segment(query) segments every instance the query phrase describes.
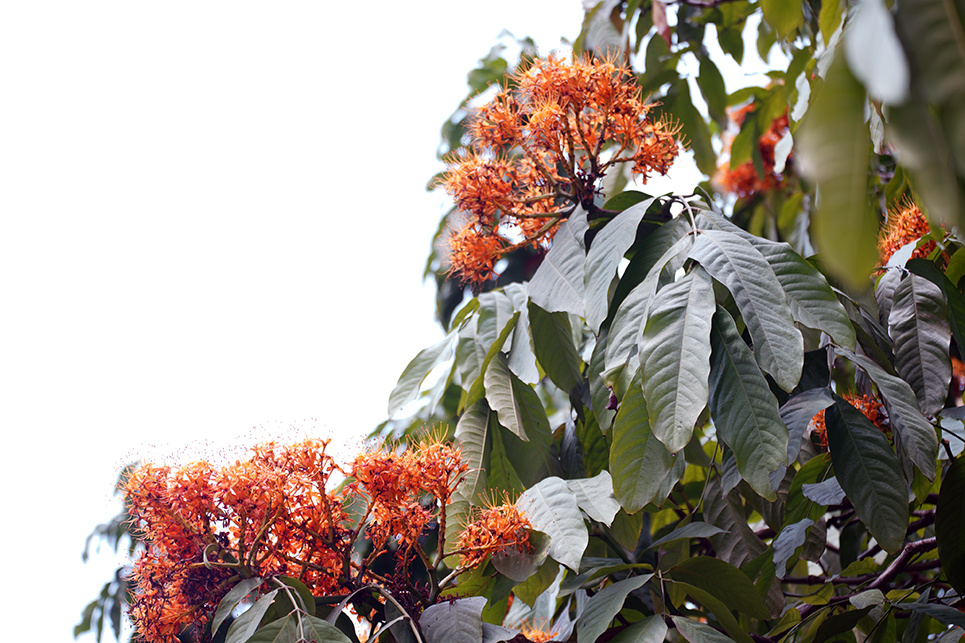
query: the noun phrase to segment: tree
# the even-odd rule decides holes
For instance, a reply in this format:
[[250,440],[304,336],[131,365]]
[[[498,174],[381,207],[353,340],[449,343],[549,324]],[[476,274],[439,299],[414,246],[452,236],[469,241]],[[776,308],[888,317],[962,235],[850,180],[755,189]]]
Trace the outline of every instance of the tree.
[[[134,606],[144,633],[172,638],[194,622],[196,633],[240,641],[354,640],[352,627],[335,627],[348,604],[386,641],[695,641],[958,640],[965,626],[959,596],[965,587],[963,420],[964,243],[957,235],[965,159],[959,111],[965,91],[965,3],[939,0],[775,1],[684,0],[674,3],[602,0],[588,12],[572,60],[538,57],[525,40],[517,61],[494,49],[469,76],[472,94],[442,129],[447,170],[437,179],[457,203],[443,223],[428,266],[439,284],[439,317],[448,335],[412,359],[388,402],[390,417],[417,398],[422,404],[413,417],[388,421],[376,433],[393,439],[385,450],[359,455],[340,491],[324,485],[338,471],[320,443],[266,446],[235,468],[138,469],[125,486],[144,548]],[[750,28],[759,53],[781,53],[768,85],[728,92],[718,64],[707,53],[708,37],[739,64]],[[684,139],[707,179],[695,195],[648,195],[645,179],[665,171]],[[161,604],[152,591],[200,617],[163,622],[150,616]],[[254,600],[243,614],[235,609],[249,594]]]

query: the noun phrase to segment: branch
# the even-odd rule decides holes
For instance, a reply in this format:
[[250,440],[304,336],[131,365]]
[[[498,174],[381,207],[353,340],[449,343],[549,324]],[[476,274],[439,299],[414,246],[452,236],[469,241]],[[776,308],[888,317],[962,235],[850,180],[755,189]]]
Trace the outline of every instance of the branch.
[[933,549],[937,547],[937,537],[931,537],[906,544],[905,546],[887,569],[874,581],[868,587],[868,589],[878,589],[890,582],[900,573],[904,570],[909,560],[914,556],[920,553]]

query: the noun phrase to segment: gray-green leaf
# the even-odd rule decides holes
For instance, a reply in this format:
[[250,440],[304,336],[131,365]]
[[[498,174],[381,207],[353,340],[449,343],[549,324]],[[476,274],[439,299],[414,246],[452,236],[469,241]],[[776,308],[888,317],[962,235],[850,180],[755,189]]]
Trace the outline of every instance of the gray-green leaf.
[[589,540],[588,532],[578,505],[576,496],[569,488],[563,480],[557,477],[548,477],[524,492],[516,502],[516,506],[529,520],[534,529],[544,532],[551,537],[549,554],[553,559],[575,571],[579,570],[580,562]]

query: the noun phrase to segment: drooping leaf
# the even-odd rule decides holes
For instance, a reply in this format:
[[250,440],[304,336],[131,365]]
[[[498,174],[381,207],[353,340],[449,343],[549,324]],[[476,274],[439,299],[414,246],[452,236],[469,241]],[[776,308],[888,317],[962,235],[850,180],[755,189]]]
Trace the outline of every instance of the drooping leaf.
[[771,25],[780,37],[787,38],[803,23],[804,15],[801,0],[761,0],[761,6],[765,20]]
[[245,643],[258,628],[262,618],[272,604],[279,590],[275,589],[261,596],[252,606],[233,621],[226,634],[225,643]]
[[734,453],[741,476],[760,495],[769,500],[776,500],[776,495],[771,486],[769,476],[788,461],[788,431],[781,418],[777,401],[767,384],[750,350],[742,339],[730,314],[719,306],[713,317],[711,337],[712,349],[709,406],[719,438]]
[[896,553],[903,544],[909,512],[905,482],[897,456],[891,448],[885,435],[860,412],[844,400],[835,396],[835,403],[825,413],[830,454],[838,481],[854,507],[858,517],[883,548],[890,553]]
[[218,605],[211,623],[211,632],[216,634],[221,625],[228,617],[241,601],[255,590],[263,583],[264,579],[257,577],[247,579],[243,579],[230,590],[224,597]]
[[910,603],[902,603],[900,607],[909,609],[913,611],[922,613],[933,618],[946,625],[953,625],[961,628],[965,628],[965,614],[953,607],[941,604],[929,603],[930,604]]
[[610,408],[611,393],[602,378],[608,338],[608,332],[605,328],[599,334],[588,365],[587,377],[590,390],[590,396],[593,413],[602,432],[608,433],[616,414],[616,408]]
[[663,643],[666,639],[668,628],[662,617],[658,615],[652,615],[641,620],[635,623],[623,630],[610,641],[613,643]]
[[810,422],[813,416],[833,403],[829,388],[818,388],[807,390],[792,397],[781,407],[780,412],[781,418],[788,430],[788,461],[792,462],[797,459],[801,448],[801,443]]
[[[687,236],[692,229],[686,217],[678,217],[668,221],[647,236],[633,254],[616,287],[610,306],[610,316],[614,315],[631,291],[645,279],[660,258],[678,242]],[[673,273],[682,265],[683,257],[676,255],[666,263],[665,273]]]
[[655,549],[665,544],[683,539],[702,538],[709,538],[718,534],[722,533],[723,529],[705,522],[693,522],[677,528],[666,535],[650,544],[646,549]]
[[585,609],[577,622],[577,643],[594,643],[601,634],[608,628],[610,623],[620,611],[629,593],[641,587],[651,578],[653,574],[647,574],[629,578],[609,585],[592,596],[588,602]]
[[621,507],[614,496],[613,483],[610,472],[605,470],[594,477],[567,480],[566,484],[575,495],[580,508],[592,519],[610,526],[614,517],[619,511]]
[[770,614],[761,595],[747,576],[739,569],[719,559],[703,556],[699,556],[687,559],[667,571],[665,575],[677,582],[685,583],[704,590],[722,602],[730,609],[736,610],[757,618],[769,618]]
[[479,643],[483,638],[481,613],[488,600],[484,597],[472,597],[443,602],[428,606],[418,620],[425,637],[426,643]]
[[671,452],[677,452],[689,442],[697,419],[707,402],[709,391],[708,379],[710,368],[710,322],[715,306],[712,282],[707,273],[698,267],[680,280],[660,290],[654,298],[639,348],[642,377],[642,384],[652,432]]
[[549,378],[564,392],[569,392],[582,382],[582,361],[574,344],[570,321],[566,313],[560,312],[548,313],[531,301],[528,308],[534,353]]
[[734,640],[715,629],[703,623],[680,616],[671,616],[677,630],[682,637],[691,643],[734,643]]
[[954,284],[930,261],[915,258],[909,261],[906,266],[909,271],[927,279],[940,288],[945,296],[949,315],[950,326],[957,345],[961,347],[965,345],[965,299]]
[[484,375],[485,379],[486,398],[491,408],[495,410],[499,418],[500,423],[524,441],[529,440],[528,431],[533,430],[549,432],[549,425],[542,404],[531,387],[524,383],[509,370],[503,358],[497,357],[490,364]]
[[651,197],[626,209],[606,224],[593,240],[586,257],[584,283],[586,296],[585,306],[586,310],[585,317],[588,326],[596,333],[607,315],[609,305],[608,296],[611,283],[616,275],[618,265],[636,238],[637,227],[656,197]]
[[587,228],[586,211],[578,207],[560,227],[554,236],[553,245],[546,255],[529,284],[529,294],[532,301],[546,312],[569,312],[583,317],[585,308],[584,267],[586,256],[582,240],[582,236]]
[[464,412],[457,423],[454,438],[461,450],[462,460],[469,466],[459,490],[469,499],[475,499],[480,491],[486,488],[486,470],[488,429],[492,412],[485,400],[480,400]]
[[773,550],[773,560],[778,575],[783,576],[786,572],[787,563],[799,548],[805,544],[808,529],[815,524],[809,518],[804,520],[785,526],[772,544]]
[[544,532],[551,537],[549,556],[573,570],[578,571],[582,557],[588,543],[588,533],[574,493],[569,488],[564,481],[556,477],[548,477],[524,492],[516,502],[516,506],[529,520],[534,529]]
[[805,497],[821,505],[827,506],[834,505],[841,503],[845,497],[845,493],[838,482],[836,477],[833,476],[819,483],[805,483],[802,487],[802,492]]
[[942,571],[954,588],[961,594],[965,589],[965,544],[961,535],[965,532],[965,460],[960,456],[950,462],[942,480],[935,516],[935,531],[937,539],[939,557],[942,564]]
[[[493,340],[482,345],[489,345],[488,349],[480,361],[480,372],[469,388],[466,397],[465,404],[471,406],[485,395],[485,383],[490,364],[497,355],[503,356],[502,349],[509,336],[513,332],[520,317],[520,312],[516,311],[509,318]],[[481,346],[479,342],[479,335],[477,332],[477,347]],[[484,320],[480,319],[480,323]]]
[[723,532],[710,538],[714,550],[719,558],[738,567],[762,554],[767,548],[746,522],[744,507],[736,490],[722,496],[720,481],[718,477],[712,477],[706,482],[707,488],[704,494],[704,517],[705,521],[719,527]]
[[390,395],[387,412],[389,417],[393,415],[409,402],[415,399],[422,383],[431,370],[450,355],[453,342],[453,338],[448,336],[440,342],[419,352],[413,360],[407,365]]
[[820,192],[819,210],[814,220],[816,243],[823,251],[822,256],[829,268],[858,288],[878,261],[876,242],[878,231],[877,217],[868,205],[868,173],[871,145],[868,127],[864,120],[865,91],[849,71],[843,56],[836,56],[827,73],[825,85],[813,98],[806,118],[799,131],[800,148],[805,172],[817,181]]
[[965,90],[965,41],[962,37],[965,19],[965,7],[957,0],[906,0],[898,6],[896,23],[905,43],[913,70],[920,91],[924,92],[928,101],[941,104],[955,97],[960,97]]
[[772,375],[779,386],[786,391],[791,391],[800,379],[804,359],[803,340],[801,333],[795,326],[780,283],[760,251],[740,236],[723,231],[709,230],[700,233],[690,255],[731,292],[751,336],[757,361],[763,370]]
[[845,34],[844,52],[850,68],[866,88],[872,97],[890,104],[902,103],[908,95],[910,76],[908,60],[896,34],[893,18],[882,0],[864,0],[855,7],[850,18],[849,27]]
[[648,317],[651,302],[658,289],[661,273],[665,266],[684,251],[692,242],[687,236],[678,240],[658,258],[654,262],[645,279],[630,292],[621,304],[615,315],[609,331],[605,365],[607,370],[624,363],[638,344]]
[[535,530],[530,530],[530,544],[532,548],[524,551],[514,547],[504,549],[494,554],[491,559],[493,565],[500,573],[518,583],[525,581],[538,571],[547,557],[551,540],[546,534]]
[[613,441],[610,450],[610,471],[613,477],[613,489],[617,499],[628,513],[636,513],[654,498],[674,463],[674,458],[662,443],[654,437],[650,428],[649,415],[638,375],[622,400],[614,422]]
[[920,409],[926,415],[934,417],[944,406],[951,374],[951,364],[949,354],[951,333],[941,289],[922,277],[911,273],[904,276],[895,288],[894,299],[888,320],[888,329],[894,343],[895,365],[899,375],[910,384],[917,397]]
[[917,398],[907,382],[887,372],[870,359],[841,349],[837,351],[852,361],[868,375],[882,394],[889,417],[897,436],[896,443],[911,463],[929,479],[933,479],[935,475],[935,458],[938,447],[938,440],[936,430],[922,415],[917,403]]
[[727,101],[727,94],[724,80],[717,66],[709,56],[700,57],[697,83],[706,102],[710,116],[720,125],[726,126],[728,118],[726,113]]

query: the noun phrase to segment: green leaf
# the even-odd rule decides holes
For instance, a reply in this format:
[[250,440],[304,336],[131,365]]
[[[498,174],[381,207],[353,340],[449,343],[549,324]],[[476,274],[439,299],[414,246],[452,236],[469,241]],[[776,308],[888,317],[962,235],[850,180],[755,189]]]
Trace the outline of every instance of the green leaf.
[[819,16],[819,29],[825,44],[829,43],[834,32],[841,26],[844,12],[844,9],[842,0],[822,0]]
[[[559,575],[560,565],[554,560],[544,560],[543,564],[523,582],[512,589],[513,594],[531,607],[535,606],[536,600],[550,588]],[[539,532],[532,532],[532,534],[539,534],[548,546],[549,540],[548,536]],[[512,634],[510,638],[516,635]]]
[[705,522],[692,522],[677,528],[666,535],[650,544],[647,549],[655,549],[665,544],[679,540],[685,539],[702,538],[709,538],[723,532],[723,530],[716,526]]
[[247,643],[297,643],[299,637],[297,616],[294,614],[289,614],[283,618],[271,622],[256,631],[247,641]]
[[921,411],[928,416],[935,416],[944,407],[951,375],[951,364],[949,354],[951,332],[941,289],[926,279],[912,273],[904,276],[895,289],[893,304],[888,320],[888,329],[894,343],[895,367],[902,379],[909,383],[916,394]]
[[454,437],[461,450],[462,459],[469,467],[460,486],[460,492],[467,498],[471,500],[477,499],[481,491],[486,488],[486,478],[487,450],[491,449],[491,444],[487,448],[488,428],[492,412],[485,400],[481,400],[467,409],[460,418],[456,426]]
[[485,373],[486,398],[490,406],[497,413],[500,423],[524,441],[529,441],[528,432],[533,431],[549,433],[549,424],[543,406],[532,387],[524,383],[509,370],[503,357],[499,356],[491,362]]
[[864,121],[865,91],[848,70],[843,56],[837,56],[829,69],[824,87],[814,97],[798,136],[805,172],[818,182],[820,193],[819,209],[814,221],[816,241],[829,268],[859,289],[865,282],[870,271],[878,261],[877,247],[878,221],[868,204],[868,174],[871,144],[868,126]]
[[588,543],[588,533],[574,493],[568,487],[564,481],[557,477],[548,477],[524,492],[516,502],[516,506],[529,520],[533,528],[550,536],[549,556],[573,570],[578,572],[582,557]]
[[922,415],[917,403],[917,399],[909,384],[903,380],[887,372],[869,358],[841,349],[837,352],[848,358],[863,370],[877,386],[883,397],[888,415],[896,435],[896,444],[912,463],[930,480],[935,476],[935,460],[938,447],[938,437],[935,429]]
[[247,579],[243,579],[230,590],[219,603],[211,623],[211,629],[212,635],[216,634],[221,625],[242,600],[258,588],[263,583],[263,579],[259,577],[255,577]]
[[965,531],[965,459],[960,456],[950,462],[941,484],[935,518],[935,529],[938,547],[938,552],[942,565],[942,571],[953,587],[961,594],[965,589],[965,542],[961,536]]
[[791,391],[800,379],[804,361],[803,337],[795,326],[780,283],[760,251],[740,236],[723,231],[709,230],[700,233],[690,255],[731,292],[750,334],[754,347],[754,354],[762,369],[772,375],[779,386],[786,391]]
[[799,548],[805,544],[808,529],[814,525],[814,521],[809,519],[804,520],[785,526],[772,544],[773,550],[773,559],[777,574],[783,577],[786,572],[787,563]]
[[611,639],[611,643],[663,643],[666,639],[668,628],[661,615],[652,615],[641,620],[631,625],[619,633],[618,635]]
[[730,609],[736,610],[756,618],[767,619],[770,615],[761,595],[747,576],[737,568],[721,560],[701,556],[687,559],[667,572],[666,576],[677,582],[688,584],[703,590],[722,602]]
[[835,395],[835,403],[825,413],[830,454],[838,481],[854,507],[858,517],[883,548],[890,553],[895,553],[902,547],[909,514],[905,479],[901,474],[901,467],[884,434],[859,411],[844,400]]
[[796,29],[803,24],[804,16],[801,0],[761,0],[761,7],[764,18],[774,29],[781,38],[788,39]]
[[965,297],[958,291],[957,286],[946,277],[933,263],[923,259],[916,259],[909,260],[906,266],[909,271],[925,278],[941,288],[947,304],[951,329],[957,345],[965,348]]
[[531,301],[528,308],[533,349],[538,361],[549,378],[564,392],[569,392],[582,383],[581,359],[574,344],[569,316],[562,312],[548,313]]
[[279,590],[275,589],[261,596],[252,606],[233,621],[226,634],[225,643],[246,643],[258,628],[262,618],[272,604]]
[[654,437],[650,428],[649,415],[638,375],[621,401],[613,429],[613,440],[610,450],[610,470],[613,477],[613,488],[617,499],[628,513],[635,513],[654,499],[675,460],[662,443]]
[[586,212],[578,206],[567,220],[561,224],[553,239],[553,246],[545,256],[529,284],[529,292],[531,300],[546,312],[570,312],[582,317],[584,313],[584,265],[586,256],[581,237],[587,229]]
[[[315,600],[309,588],[301,581],[295,578],[282,575],[274,576],[272,580],[277,583],[279,582],[287,586],[288,591],[283,590],[279,593],[277,604],[285,606],[280,609],[280,613],[285,613],[295,609],[299,609],[305,612],[309,615],[315,615]],[[288,593],[293,595],[299,603],[293,605]]]
[[711,338],[712,348],[709,406],[719,438],[734,452],[741,475],[759,495],[769,500],[776,500],[776,495],[770,484],[770,474],[788,462],[788,431],[781,418],[777,402],[749,349],[738,332],[734,321],[726,310],[719,306],[713,317]]
[[641,587],[651,578],[653,574],[647,574],[626,579],[607,586],[592,596],[587,603],[586,607],[577,622],[577,643],[594,643],[607,629],[610,623],[621,610],[628,594]]
[[500,493],[507,492],[511,494],[521,493],[527,487],[522,481],[510,457],[505,443],[512,434],[498,423],[495,417],[491,417],[490,434],[492,438],[492,448],[489,459],[486,482],[490,492]]
[[567,480],[566,484],[575,495],[579,506],[591,519],[610,526],[615,516],[619,511],[621,507],[614,496],[613,483],[610,472],[604,470],[594,477]]
[[530,542],[532,550],[523,551],[515,547],[504,549],[492,555],[491,560],[493,565],[500,573],[514,581],[520,583],[525,581],[538,571],[543,564],[548,554],[551,540],[549,536],[536,530],[530,530]]
[[609,305],[608,296],[611,291],[610,286],[617,273],[617,267],[636,238],[637,229],[647,210],[657,198],[651,197],[626,209],[605,225],[593,240],[586,257],[584,281],[586,297],[585,306],[586,311],[585,316],[586,322],[594,333],[599,331],[600,326],[606,317]]
[[[491,362],[498,354],[505,360],[502,349],[507,339],[514,329],[522,313],[516,310],[509,318],[497,336],[490,342],[484,343],[488,348],[480,364],[480,372],[468,390],[465,404],[471,406],[481,399],[485,393],[485,383]],[[479,338],[477,333],[477,347],[480,347]],[[479,324],[482,325],[483,319],[481,315]]]
[[483,638],[481,613],[488,600],[484,597],[473,597],[441,602],[430,606],[421,614],[419,621],[420,626],[424,633],[426,643],[479,643]]
[[672,452],[677,452],[689,442],[697,419],[707,402],[709,390],[708,379],[710,368],[710,321],[715,306],[712,281],[706,272],[698,268],[658,292],[653,300],[639,349],[643,389],[653,434]]
[[[678,227],[668,228],[666,224],[659,232],[652,235],[638,253],[644,253],[643,257],[647,260],[654,250],[663,250],[662,254],[654,260],[644,280],[632,289],[620,305],[615,315],[609,331],[605,365],[605,371],[625,362],[633,348],[637,346],[648,316],[651,302],[659,285],[661,274],[666,266],[693,243],[689,235],[678,239],[664,251],[665,244],[675,237],[674,232]],[[659,234],[664,230],[668,230],[667,234]]]
[[898,5],[896,24],[903,39],[913,70],[913,77],[917,80],[918,88],[929,102],[943,104],[951,100],[958,100],[965,91],[965,9],[960,0],[904,0]]
[[734,643],[733,639],[713,628],[705,624],[679,616],[671,616],[678,632],[682,637],[691,643]]
[[615,409],[608,408],[610,404],[610,392],[602,378],[602,373],[604,366],[608,336],[608,329],[603,329],[598,336],[589,362],[587,376],[593,413],[602,432],[605,433],[609,431],[616,413]]
[[698,75],[696,81],[707,104],[710,116],[720,125],[726,127],[728,120],[726,111],[727,105],[727,94],[723,78],[718,68],[710,56],[700,56]]
[[902,603],[900,607],[909,609],[916,612],[922,613],[933,618],[946,625],[953,625],[961,628],[965,628],[965,614],[950,606],[939,604]]
[[780,412],[781,417],[788,430],[788,461],[791,462],[797,459],[806,430],[811,420],[818,412],[827,408],[832,402],[830,391],[826,388],[814,388],[793,396],[781,407]]
[[707,481],[703,497],[704,520],[722,529],[722,533],[709,538],[718,558],[738,567],[747,561],[756,558],[766,550],[766,546],[756,535],[747,523],[744,506],[737,492],[732,491],[725,495],[721,495],[721,484],[719,478],[715,476]]
[[450,356],[453,341],[452,337],[448,336],[440,342],[419,352],[415,358],[407,365],[390,395],[387,412],[390,418],[406,404],[416,398],[421,384],[432,369]]

